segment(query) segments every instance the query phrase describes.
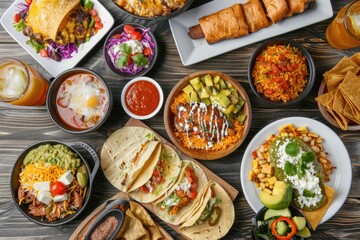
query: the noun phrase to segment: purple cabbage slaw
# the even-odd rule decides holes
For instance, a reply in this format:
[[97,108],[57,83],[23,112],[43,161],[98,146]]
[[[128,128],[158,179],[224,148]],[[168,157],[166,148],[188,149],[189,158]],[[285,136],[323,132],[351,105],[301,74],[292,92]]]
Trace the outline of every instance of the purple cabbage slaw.
[[[118,38],[112,37],[110,38],[106,47],[107,52],[115,68],[121,72],[126,73],[132,74],[133,75],[139,72],[145,68],[145,66],[137,66],[134,62],[122,68],[117,68],[116,63],[117,58],[121,55],[121,54],[120,50],[117,54],[114,54],[111,50],[112,46],[131,40],[130,35],[131,34],[127,34],[123,31],[120,35],[122,37]],[[149,56],[145,56],[148,60],[148,66],[153,59],[155,54],[155,45],[151,37],[148,33],[151,29],[149,28],[144,29],[140,27],[135,27],[136,31],[140,32],[142,37],[142,40],[140,41],[144,47],[148,47],[151,49],[151,53]]]
[[72,58],[72,53],[74,52],[78,53],[78,49],[75,43],[69,43],[65,45],[60,44],[50,40],[47,46],[47,50],[48,54],[49,57],[53,56],[54,53],[58,53],[61,57],[61,59],[67,59]]

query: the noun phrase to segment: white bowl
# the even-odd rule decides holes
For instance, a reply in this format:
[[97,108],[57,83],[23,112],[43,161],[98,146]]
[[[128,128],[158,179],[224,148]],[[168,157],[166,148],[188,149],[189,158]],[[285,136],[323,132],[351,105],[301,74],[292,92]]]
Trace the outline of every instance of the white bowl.
[[[127,114],[131,117],[136,119],[143,120],[151,118],[157,114],[160,110],[163,104],[164,98],[163,92],[161,87],[154,79],[147,77],[143,76],[132,79],[128,82],[124,87],[121,94],[121,103],[123,108]],[[147,81],[153,84],[157,89],[159,93],[160,97],[158,105],[156,109],[151,113],[143,116],[137,115],[131,112],[127,107],[125,103],[125,96],[126,92],[130,85],[139,81]]]

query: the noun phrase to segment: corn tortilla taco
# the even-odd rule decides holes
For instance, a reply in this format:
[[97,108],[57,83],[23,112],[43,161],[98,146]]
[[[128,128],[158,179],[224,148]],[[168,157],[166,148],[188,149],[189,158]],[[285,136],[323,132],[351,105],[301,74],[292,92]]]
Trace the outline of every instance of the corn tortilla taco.
[[155,209],[155,214],[161,219],[166,222],[176,225],[180,224],[180,219],[182,215],[192,209],[192,206],[201,189],[206,185],[207,181],[206,175],[199,165],[198,165],[192,161],[186,160],[182,160],[182,166],[181,171],[178,178],[176,182],[164,195],[157,200],[154,207]]
[[181,233],[182,233],[189,238],[194,240],[199,239],[219,239],[226,235],[230,229],[233,224],[235,217],[234,205],[231,199],[227,193],[218,183],[211,181],[210,180],[201,193],[203,197],[198,199],[202,199],[197,207],[195,212],[193,212],[190,218],[181,225],[179,229]]
[[120,190],[125,192],[129,192],[141,186],[135,181],[137,177],[144,174],[149,179],[152,173],[144,170],[149,168],[153,169],[158,161],[161,149],[161,145],[159,141],[156,140],[155,135],[152,131],[141,127],[124,127],[114,133],[107,139],[102,148],[101,155],[101,166],[104,174],[111,184]]
[[181,162],[180,158],[174,149],[166,145],[162,145],[159,160],[153,169],[149,168],[145,170],[152,174],[150,179],[146,178],[149,174],[144,174],[140,175],[136,180],[137,184],[138,182],[142,186],[128,194],[132,197],[132,198],[140,202],[146,203],[153,202],[164,194],[176,181],[181,169]]

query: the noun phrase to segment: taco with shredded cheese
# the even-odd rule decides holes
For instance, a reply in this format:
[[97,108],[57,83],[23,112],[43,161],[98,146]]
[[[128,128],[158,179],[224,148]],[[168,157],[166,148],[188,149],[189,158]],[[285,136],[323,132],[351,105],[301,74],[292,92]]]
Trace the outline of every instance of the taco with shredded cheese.
[[217,183],[213,181],[209,181],[203,188],[197,199],[195,200],[193,208],[188,213],[184,214],[180,220],[180,223],[184,219],[188,219],[182,223],[179,229],[182,234],[193,240],[200,239],[219,239],[227,234],[234,222],[235,214],[233,202],[225,190]]
[[181,163],[180,158],[174,149],[166,145],[162,145],[159,159],[157,163],[153,169],[151,168],[146,169],[147,172],[152,173],[151,177],[148,179],[147,177],[151,174],[144,174],[139,176],[136,180],[139,184],[143,185],[129,194],[132,198],[140,202],[146,203],[153,202],[164,194],[176,181],[181,169]]
[[161,150],[161,143],[157,139],[153,131],[142,127],[125,127],[115,132],[107,139],[102,148],[101,155],[101,165],[104,175],[113,186],[124,192],[130,192],[142,186],[145,183],[137,181],[139,176],[146,179],[150,179],[153,173],[147,169],[154,169],[158,162]]
[[199,193],[203,187],[207,183],[207,179],[206,175],[199,165],[192,161],[188,160],[182,160],[182,166],[181,171],[175,184],[161,197],[156,201],[155,206],[155,214],[161,219],[166,222],[176,225],[180,223],[181,216],[192,209],[193,204]]

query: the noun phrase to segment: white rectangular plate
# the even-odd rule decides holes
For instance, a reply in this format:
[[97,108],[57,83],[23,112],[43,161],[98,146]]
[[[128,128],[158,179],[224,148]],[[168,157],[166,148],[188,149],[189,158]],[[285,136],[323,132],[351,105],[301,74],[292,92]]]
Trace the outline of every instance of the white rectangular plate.
[[243,2],[238,0],[215,0],[190,10],[176,17],[169,20],[170,27],[183,65],[187,66],[213,57],[232,50],[279,35],[322,21],[333,16],[333,12],[330,0],[317,0],[315,7],[295,16],[283,20],[276,24],[273,24],[256,32],[237,39],[227,40],[211,45],[208,44],[205,39],[193,40],[187,35],[188,29],[190,27],[199,24],[198,19],[204,16],[211,14],[228,7],[236,3]]
[[21,32],[17,32],[13,26],[13,17],[18,11],[17,4],[21,2],[25,2],[25,0],[16,0],[7,10],[4,14],[1,19],[1,23],[4,28],[22,47],[54,77],[60,73],[71,68],[75,67],[86,54],[95,47],[96,44],[104,37],[114,24],[114,19],[110,13],[106,9],[98,0],[91,0],[94,4],[94,9],[96,9],[101,20],[103,24],[103,28],[98,31],[95,35],[90,38],[89,42],[80,45],[77,53],[73,53],[72,58],[68,59],[64,59],[58,62],[52,59],[41,57],[39,53],[38,55],[35,51],[30,45],[26,44],[26,41],[30,39]]

